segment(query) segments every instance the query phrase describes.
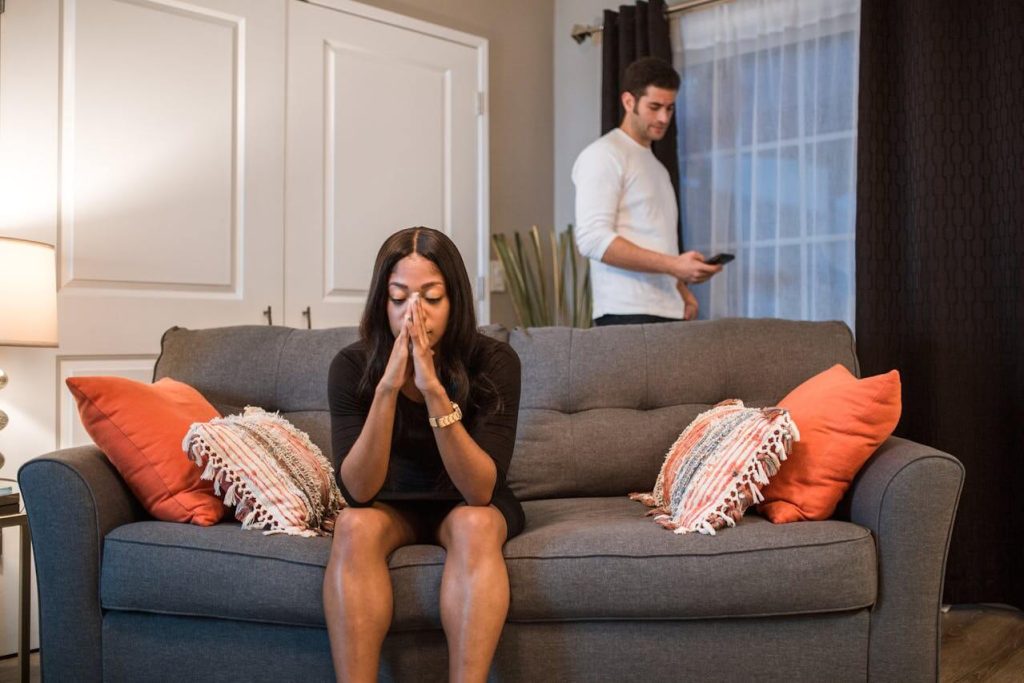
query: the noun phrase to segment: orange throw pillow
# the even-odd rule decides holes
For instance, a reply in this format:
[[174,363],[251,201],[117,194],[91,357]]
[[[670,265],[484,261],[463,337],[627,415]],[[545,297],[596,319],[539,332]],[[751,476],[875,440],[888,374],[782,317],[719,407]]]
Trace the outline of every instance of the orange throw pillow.
[[212,482],[200,480],[200,472],[183,450],[183,440],[193,422],[205,422],[221,415],[198,391],[186,384],[167,378],[150,385],[121,377],[71,377],[65,381],[76,400],[83,426],[125,480],[129,488],[150,514],[162,521],[189,522],[204,526],[216,524],[227,510],[213,491]]
[[788,410],[800,433],[800,440],[794,444],[788,459],[762,492],[765,498],[759,507],[760,513],[775,523],[828,519],[862,466],[895,428],[901,415],[901,385],[898,370],[858,380],[842,365],[835,366],[809,379],[790,392],[778,405]]

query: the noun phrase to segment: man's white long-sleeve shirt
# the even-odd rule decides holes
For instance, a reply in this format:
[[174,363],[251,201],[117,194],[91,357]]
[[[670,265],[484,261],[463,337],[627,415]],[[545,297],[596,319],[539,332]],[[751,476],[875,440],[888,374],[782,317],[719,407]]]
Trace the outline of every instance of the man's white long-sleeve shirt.
[[620,236],[643,248],[667,254],[678,254],[677,230],[678,208],[669,173],[649,148],[639,144],[617,127],[581,151],[571,174],[575,187],[576,240],[580,253],[591,260],[591,277],[595,318],[608,314],[645,314],[678,319],[683,318],[683,301],[676,287],[676,279],[669,275],[630,271],[601,262],[601,258],[616,236]]

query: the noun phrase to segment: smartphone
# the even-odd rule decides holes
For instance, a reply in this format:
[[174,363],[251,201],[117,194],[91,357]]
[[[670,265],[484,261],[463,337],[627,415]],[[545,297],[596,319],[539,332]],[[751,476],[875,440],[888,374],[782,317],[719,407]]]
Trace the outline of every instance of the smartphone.
[[734,254],[728,253],[718,253],[704,260],[704,262],[710,265],[724,265],[734,260],[735,258]]

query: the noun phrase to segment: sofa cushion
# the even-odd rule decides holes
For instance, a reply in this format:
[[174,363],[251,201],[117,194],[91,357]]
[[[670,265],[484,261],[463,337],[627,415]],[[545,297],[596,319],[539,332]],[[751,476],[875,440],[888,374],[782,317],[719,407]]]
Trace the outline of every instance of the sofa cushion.
[[331,360],[339,350],[357,340],[358,331],[352,327],[311,330],[266,326],[235,326],[197,330],[175,327],[166,331],[161,341],[161,352],[154,369],[154,378],[171,377],[195,387],[225,415],[239,412],[249,405],[280,413],[310,435],[311,440],[330,458],[329,417],[327,410],[327,374]]
[[[727,319],[656,325],[630,325],[587,329],[543,328],[509,331],[498,325],[482,327],[481,332],[510,343],[522,359],[522,395],[517,442],[507,481],[520,500],[557,497],[620,495],[651,488],[670,444],[696,415],[724,399],[739,398],[752,407],[774,404],[796,385],[838,362],[857,373],[852,334],[842,322]],[[279,412],[309,436],[332,461],[325,377],[335,353],[358,338],[355,327],[308,330],[266,326],[236,326],[198,330],[171,328],[164,335],[153,377],[172,377],[195,387],[224,414],[239,412],[248,404]],[[765,348],[772,348],[771,360],[766,360]]]
[[[171,377],[195,387],[224,415],[239,413],[249,405],[280,413],[297,427],[305,432],[336,467],[337,463],[331,452],[330,423],[327,401],[327,376],[330,364],[337,352],[358,339],[358,328],[351,327],[305,330],[274,326],[234,326],[196,330],[174,327],[165,332],[161,341],[161,352],[154,369],[154,378]],[[508,342],[508,331],[500,324],[479,327],[481,333],[504,342]]]
[[560,497],[621,495],[651,488],[668,449],[683,428],[701,412],[726,399],[739,399],[751,407],[773,405],[804,380],[837,363],[857,372],[852,333],[843,323],[774,320],[727,319],[723,320],[578,329],[564,328],[537,328],[512,330],[509,342],[520,356],[523,370],[520,416],[516,448],[507,480],[520,500]]
[[581,619],[682,619],[777,615],[850,610],[873,605],[876,594],[876,558],[874,541],[868,529],[846,522],[832,521],[777,525],[750,513],[735,526],[714,536],[667,533],[644,516],[648,508],[625,498],[586,498],[524,502],[527,519],[525,531],[506,545],[512,581],[512,620]]
[[899,421],[901,412],[901,386],[899,372],[895,371],[857,380],[845,367],[837,365],[796,387],[780,403],[780,407],[787,409],[800,426],[801,436],[785,466],[764,490],[764,501],[759,507],[760,513],[775,523],[829,519],[857,473],[868,459],[892,433]]
[[218,416],[217,410],[195,389],[184,383],[165,378],[151,385],[122,377],[69,377],[65,382],[77,402],[82,425],[121,475],[139,502],[156,518],[167,521],[188,522],[205,526],[215,524],[224,517],[226,510],[210,483],[200,479],[200,473],[181,450],[181,441],[193,422],[209,420]]
[[779,470],[780,462],[785,460],[798,433],[788,413],[778,408],[745,408],[740,400],[727,400],[704,412],[688,425],[670,449],[652,491],[632,493],[629,497],[654,509],[651,516],[658,524],[679,534],[695,532],[713,535],[720,529],[734,526],[751,504],[760,498],[760,488]]
[[344,503],[332,465],[305,434],[279,415],[251,406],[241,415],[233,415],[191,425],[182,446],[202,472],[202,478],[213,482],[215,493],[223,497],[224,504],[235,507],[234,517],[246,528],[305,536],[331,535],[335,517]]
[[[872,605],[876,594],[876,562],[873,538],[866,529],[846,522],[828,521],[776,526],[752,515],[716,537],[669,534],[644,517],[644,506],[624,498],[584,498],[526,502],[526,530],[505,545],[512,590],[510,621],[616,619],[687,619],[844,611]],[[106,610],[127,610],[314,626],[322,626],[321,587],[332,539],[263,535],[226,523],[203,529],[161,522],[140,522],[116,528],[105,538],[100,601]],[[443,549],[419,544],[399,549],[390,559],[395,595],[394,629],[439,627],[438,605]]]

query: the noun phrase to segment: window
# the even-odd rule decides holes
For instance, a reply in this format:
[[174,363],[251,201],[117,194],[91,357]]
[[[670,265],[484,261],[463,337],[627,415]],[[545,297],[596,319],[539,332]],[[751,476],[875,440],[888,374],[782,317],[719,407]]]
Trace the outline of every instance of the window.
[[675,64],[683,79],[676,113],[679,130],[680,200],[684,245],[708,255],[719,252],[736,253],[736,260],[708,283],[692,287],[701,304],[700,318],[738,317],[775,317],[816,320],[839,319],[853,327],[855,285],[854,256],[859,0],[764,0],[760,2],[737,0],[681,15],[673,28]]

